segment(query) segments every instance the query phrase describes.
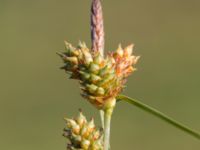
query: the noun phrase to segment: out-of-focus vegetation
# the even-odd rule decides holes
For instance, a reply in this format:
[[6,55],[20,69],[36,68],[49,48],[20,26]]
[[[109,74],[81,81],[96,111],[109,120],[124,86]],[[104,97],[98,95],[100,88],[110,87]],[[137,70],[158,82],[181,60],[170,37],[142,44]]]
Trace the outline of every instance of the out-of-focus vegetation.
[[[12,1],[0,0],[0,7],[0,119],[0,149],[5,150],[9,150],[13,149],[18,150],[65,150],[65,139],[61,136],[64,125],[63,116],[76,116],[78,108],[82,108],[87,116],[94,116],[99,124],[99,119],[98,112],[84,100],[80,97],[78,85],[75,81],[67,80],[66,74],[58,69],[63,64],[55,53],[64,49],[64,45],[63,41],[67,40],[75,45],[80,40],[86,41],[87,45],[90,45],[90,31],[89,26],[90,0],[34,0],[24,0]],[[114,50],[120,42],[125,46],[133,41],[136,45],[135,53],[142,56],[137,66],[138,70],[134,75],[129,78],[128,86],[124,92],[125,94],[138,99],[160,110],[193,128],[200,130],[200,91],[200,58],[199,60],[200,52],[200,1],[196,0],[107,0],[103,2],[106,36],[106,50]],[[154,117],[134,107],[124,103],[120,103],[115,110],[112,121],[111,144],[113,150],[130,149],[147,150],[187,150],[192,148],[192,150],[199,150],[200,146],[200,142],[194,138],[176,129]]]

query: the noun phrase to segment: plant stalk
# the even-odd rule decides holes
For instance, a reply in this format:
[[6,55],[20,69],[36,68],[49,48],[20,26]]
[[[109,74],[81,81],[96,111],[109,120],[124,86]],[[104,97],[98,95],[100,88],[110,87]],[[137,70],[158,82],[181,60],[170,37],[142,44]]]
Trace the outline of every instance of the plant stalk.
[[179,122],[173,119],[159,111],[139,101],[128,97],[123,95],[120,95],[116,98],[119,100],[127,102],[130,104],[134,105],[139,108],[151,114],[152,114],[162,120],[166,122],[183,131],[187,133],[200,140],[200,133],[197,133],[199,132],[193,130]]
[[110,133],[111,119],[113,110],[113,106],[112,108],[109,108],[104,111],[104,150],[109,150],[110,146]]
[[102,110],[98,111],[100,112],[100,117],[103,130],[104,128],[104,111]]

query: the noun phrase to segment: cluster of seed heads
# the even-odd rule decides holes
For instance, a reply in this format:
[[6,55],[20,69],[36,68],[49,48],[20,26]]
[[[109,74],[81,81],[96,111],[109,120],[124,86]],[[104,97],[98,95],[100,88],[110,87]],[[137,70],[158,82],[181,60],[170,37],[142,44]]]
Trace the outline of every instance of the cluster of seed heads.
[[66,127],[64,130],[64,134],[63,134],[69,141],[67,148],[69,150],[103,150],[103,137],[100,130],[95,127],[94,121],[92,118],[89,122],[87,121],[85,116],[84,116],[81,111],[78,116],[74,119],[70,119],[66,118]]
[[133,67],[136,63],[139,58],[140,57],[132,55],[133,45],[130,45],[123,49],[120,45],[116,51],[108,53],[105,58],[97,51],[92,51],[88,49],[85,43],[81,42],[79,44],[75,49],[70,43],[65,42],[66,52],[62,53],[59,53],[65,64],[62,68],[69,74],[70,74],[70,78],[79,80],[81,86],[82,92],[82,96],[88,100],[95,106],[100,109],[104,109],[105,105],[106,105],[107,101],[114,99],[122,90],[126,81],[126,79],[136,68]]
[[[69,43],[65,41],[65,47],[66,51],[62,53],[58,53],[64,62],[64,66],[60,68],[62,68],[69,74],[71,79],[75,79],[79,81],[82,91],[81,95],[97,108],[104,111],[111,113],[114,107],[116,102],[116,98],[123,89],[125,85],[127,78],[132,72],[136,70],[135,65],[140,57],[132,55],[133,47],[134,45],[132,44],[124,48],[122,48],[120,44],[116,51],[110,52],[104,57],[104,34],[103,15],[102,11],[101,0],[92,0],[91,11],[91,33],[92,45],[91,49],[87,48],[86,44],[83,42],[79,42],[78,46],[74,47]],[[109,133],[108,134],[109,129],[108,124],[104,131],[104,140],[103,136],[99,130],[95,128],[94,121],[93,119],[88,122],[83,114],[80,112],[79,116],[74,119],[65,119],[67,124],[64,130],[64,136],[68,138],[69,142],[67,148],[69,150],[99,150],[108,149]]]

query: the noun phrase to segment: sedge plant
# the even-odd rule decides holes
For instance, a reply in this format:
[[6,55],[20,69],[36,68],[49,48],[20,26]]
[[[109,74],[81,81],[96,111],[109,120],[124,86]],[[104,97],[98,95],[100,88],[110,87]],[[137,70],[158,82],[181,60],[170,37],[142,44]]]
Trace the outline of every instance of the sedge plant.
[[172,125],[199,139],[200,139],[200,134],[196,131],[193,130],[171,118],[157,110],[139,101],[126,96],[120,94],[124,88],[127,81],[127,77],[131,75],[136,69],[135,65],[138,61],[140,57],[133,54],[133,50],[134,46],[133,44],[123,47],[119,45],[116,51],[104,54],[104,31],[103,16],[102,11],[101,0],[92,0],[91,11],[91,37],[92,45],[89,49],[84,42],[79,42],[78,46],[74,47],[69,43],[65,41],[65,52],[59,53],[58,54],[62,59],[64,63],[64,66],[60,68],[64,70],[68,75],[69,73],[69,78],[77,80],[80,84],[81,92],[82,97],[88,101],[96,108],[100,111],[100,115],[102,123],[102,128],[97,128],[94,123],[94,119],[88,121],[81,111],[77,117],[70,119],[66,118],[66,126],[64,130],[64,138],[65,136],[68,140],[67,150],[110,150],[110,127],[113,110],[118,102],[121,101],[127,102],[132,105],[136,106]]

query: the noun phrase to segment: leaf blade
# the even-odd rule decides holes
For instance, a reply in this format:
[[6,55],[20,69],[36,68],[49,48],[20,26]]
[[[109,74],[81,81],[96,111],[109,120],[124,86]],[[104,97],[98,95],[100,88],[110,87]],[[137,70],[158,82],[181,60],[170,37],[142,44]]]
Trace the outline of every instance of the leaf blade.
[[137,107],[153,115],[166,122],[183,131],[186,133],[187,133],[200,140],[200,134],[199,132],[192,129],[185,125],[183,125],[183,124],[168,116],[152,107],[137,100],[136,100],[124,95],[119,95],[117,98],[118,101],[124,101]]

